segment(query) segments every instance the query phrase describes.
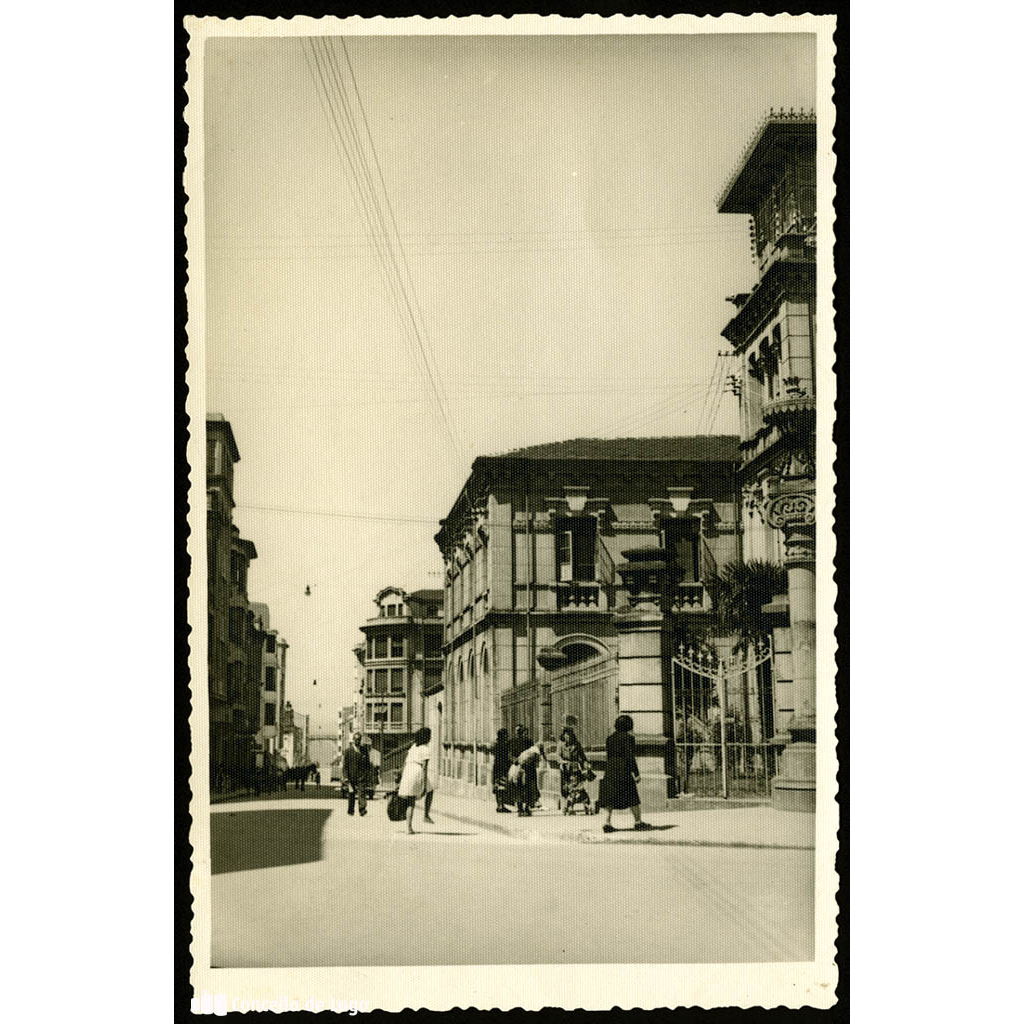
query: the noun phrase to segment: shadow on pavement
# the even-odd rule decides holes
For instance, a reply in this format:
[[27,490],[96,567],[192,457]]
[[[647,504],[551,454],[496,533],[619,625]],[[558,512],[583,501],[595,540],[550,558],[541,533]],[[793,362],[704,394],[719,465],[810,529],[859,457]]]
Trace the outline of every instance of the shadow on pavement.
[[210,800],[211,804],[216,804],[228,802],[304,799],[343,799],[341,791],[332,786],[316,786],[308,783],[305,789],[296,789],[293,785],[289,785],[287,789],[279,789],[257,795],[250,791],[236,791],[211,793]]
[[[675,823],[661,824],[649,823],[650,828],[641,831],[662,831],[672,829],[678,827]],[[624,832],[631,833],[637,830],[631,827],[629,828],[614,828],[610,831],[617,832]]]
[[213,874],[305,863],[320,860],[323,828],[331,811],[324,809],[294,809],[211,813],[211,865]]

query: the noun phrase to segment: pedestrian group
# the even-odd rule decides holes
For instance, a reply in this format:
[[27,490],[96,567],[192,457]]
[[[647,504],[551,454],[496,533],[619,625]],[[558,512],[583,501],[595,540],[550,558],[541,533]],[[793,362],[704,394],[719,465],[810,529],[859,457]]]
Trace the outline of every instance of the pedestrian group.
[[[519,816],[531,816],[534,810],[541,809],[538,773],[540,763],[550,764],[543,741],[533,741],[524,725],[519,724],[510,739],[507,728],[499,728],[493,750],[492,788],[498,813],[510,813],[513,805]],[[604,832],[613,832],[612,815],[615,810],[630,810],[636,830],[650,830],[653,826],[642,820],[638,783],[640,778],[631,716],[623,714],[616,718],[613,732],[606,740],[606,765],[593,810],[605,810]],[[408,834],[413,834],[413,816],[417,799],[423,798],[423,822],[433,824],[430,814],[435,788],[431,765],[431,729],[423,726],[414,735],[393,801],[401,801],[401,814],[393,814],[397,821],[404,817]],[[557,745],[561,798],[567,811],[580,804],[588,814],[592,808],[586,783],[596,778],[576,733],[577,720],[568,715]],[[362,745],[362,735],[356,732],[342,758],[342,781],[348,792],[348,813],[352,815],[357,801],[360,815],[365,815],[368,790],[372,788],[374,771],[367,748]]]

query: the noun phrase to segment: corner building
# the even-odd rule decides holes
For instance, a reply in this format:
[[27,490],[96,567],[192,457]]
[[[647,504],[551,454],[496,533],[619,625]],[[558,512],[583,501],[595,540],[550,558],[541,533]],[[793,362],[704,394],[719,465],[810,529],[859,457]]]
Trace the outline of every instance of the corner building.
[[778,719],[786,744],[772,788],[774,801],[780,808],[814,810],[815,712],[815,471],[816,455],[815,406],[816,186],[816,121],[813,112],[770,112],[755,133],[718,202],[719,213],[748,215],[758,278],[750,292],[729,298],[738,310],[723,331],[740,362],[741,434],[739,480],[744,504],[743,557],[782,561],[788,580],[787,594],[775,603],[779,625],[775,630],[776,692],[781,707]]
[[[435,538],[445,562],[441,773],[445,784],[456,792],[489,785],[492,748],[497,729],[525,725],[532,738],[555,739],[567,715],[576,716],[580,739],[597,762],[618,713],[629,713],[635,721],[645,806],[662,806],[677,793],[671,653],[690,625],[710,624],[713,609],[706,584],[717,564],[740,558],[740,511],[734,475],[740,459],[735,436],[560,441],[475,460],[468,479]],[[639,608],[629,569],[649,548],[663,549],[666,571],[660,574],[654,611]]]

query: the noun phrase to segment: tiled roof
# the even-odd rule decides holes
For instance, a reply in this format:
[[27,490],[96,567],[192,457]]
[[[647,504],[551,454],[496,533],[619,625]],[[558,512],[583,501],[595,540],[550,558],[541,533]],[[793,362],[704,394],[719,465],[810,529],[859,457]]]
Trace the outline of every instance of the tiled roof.
[[507,458],[541,460],[558,460],[565,459],[599,461],[739,461],[739,437],[728,435],[697,435],[699,436],[601,439],[584,438],[549,443],[518,449],[492,458]]
[[415,601],[426,604],[433,603],[439,604],[443,601],[444,591],[439,589],[424,589],[408,593],[409,599]]

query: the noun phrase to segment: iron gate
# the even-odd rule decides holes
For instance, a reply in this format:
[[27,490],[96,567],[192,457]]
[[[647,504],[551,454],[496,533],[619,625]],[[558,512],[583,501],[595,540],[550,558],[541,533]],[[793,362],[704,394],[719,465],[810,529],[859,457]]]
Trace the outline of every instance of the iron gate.
[[772,678],[773,648],[770,636],[748,643],[724,656],[709,648],[681,647],[673,662],[677,768],[679,791],[704,796],[770,796],[771,779],[775,773],[776,749],[771,742],[775,731]]

